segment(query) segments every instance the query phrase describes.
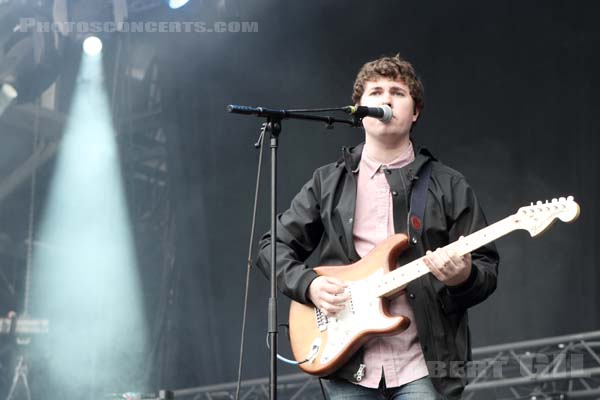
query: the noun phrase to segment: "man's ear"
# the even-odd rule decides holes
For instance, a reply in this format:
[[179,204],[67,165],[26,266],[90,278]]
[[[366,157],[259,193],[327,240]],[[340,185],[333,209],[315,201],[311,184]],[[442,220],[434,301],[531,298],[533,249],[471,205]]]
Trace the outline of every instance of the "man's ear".
[[413,123],[417,121],[420,115],[420,110],[415,107],[413,113]]

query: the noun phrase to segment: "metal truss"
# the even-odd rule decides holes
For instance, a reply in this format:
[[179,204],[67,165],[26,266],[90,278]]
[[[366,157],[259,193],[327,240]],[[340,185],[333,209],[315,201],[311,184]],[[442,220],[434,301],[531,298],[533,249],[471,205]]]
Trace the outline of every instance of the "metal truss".
[[127,0],[128,11],[133,14],[142,12],[150,10],[164,5],[164,1],[160,0]]
[[474,361],[466,371],[470,382],[466,390],[465,399],[573,399],[577,398],[600,399],[600,331],[584,333],[477,348],[473,352]]
[[[323,400],[323,396],[318,379],[302,373],[295,374],[283,375],[278,377],[278,398],[289,400],[303,399],[312,400]],[[236,383],[226,383],[195,388],[177,390],[173,391],[175,399],[206,400],[231,400],[235,399],[236,387]],[[269,399],[269,382],[268,378],[262,378],[258,379],[242,381],[239,400],[265,400]]]
[[29,105],[15,106],[9,108],[0,121],[0,131],[13,131],[23,135],[28,135],[33,137],[38,127],[43,126],[42,138],[39,146],[33,151],[29,157],[16,166],[11,173],[0,180],[0,204],[23,184],[29,180],[36,169],[44,165],[55,156],[59,140],[62,135],[62,131],[66,120],[64,114],[57,111],[45,108],[38,105],[27,104]]
[[[438,370],[443,373],[466,374],[470,382],[465,391],[463,398],[467,400],[484,399],[527,399],[531,400],[552,399],[600,399],[600,331],[584,333],[477,348],[473,350],[473,361],[464,368],[459,364]],[[282,399],[324,399],[317,379],[301,373],[281,376],[278,379],[278,397]],[[235,399],[236,383],[224,384],[178,390],[174,391],[175,399],[205,400],[216,400]],[[268,400],[268,378],[243,381],[241,388],[240,399],[253,400]]]
[[[157,65],[152,63],[149,67],[149,77],[145,84],[147,102],[144,109],[136,110],[117,119],[116,126],[120,141],[122,158],[126,173],[131,172],[138,179],[164,187],[167,173],[166,150],[166,140],[164,134],[164,124],[162,116],[161,95],[157,74]],[[58,147],[67,119],[63,113],[37,105],[28,104],[11,107],[0,121],[0,129],[12,130],[24,135],[33,135],[40,126],[44,127],[40,132],[43,138],[41,146],[19,165],[16,165],[12,173],[0,180],[0,203],[23,184],[28,181],[34,171],[43,166],[56,155]]]

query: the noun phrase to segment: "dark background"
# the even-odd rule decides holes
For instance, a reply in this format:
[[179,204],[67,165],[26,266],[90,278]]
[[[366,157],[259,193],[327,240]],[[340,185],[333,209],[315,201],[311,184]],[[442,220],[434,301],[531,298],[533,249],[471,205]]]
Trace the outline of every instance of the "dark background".
[[[531,240],[526,232],[515,232],[497,242],[501,260],[498,289],[492,297],[469,312],[475,347],[600,329],[598,249],[598,153],[600,42],[597,18],[600,6],[591,1],[419,1],[338,2],[261,0],[249,3],[229,1],[223,9],[207,1],[193,1],[180,10],[158,9],[140,18],[159,21],[257,21],[258,33],[164,33],[130,34],[134,44],[150,46],[157,50],[168,149],[169,183],[173,220],[164,224],[175,233],[163,236],[171,241],[175,261],[166,279],[162,269],[144,268],[148,314],[154,326],[153,388],[177,388],[232,381],[236,378],[247,254],[258,152],[253,148],[262,120],[225,113],[227,103],[280,108],[339,106],[349,104],[354,77],[363,63],[380,56],[398,53],[412,62],[424,82],[426,105],[413,135],[414,142],[427,146],[441,161],[462,172],[473,186],[491,223],[534,201],[573,194],[581,207],[581,217],[571,225],[559,223],[540,237]],[[280,143],[279,207],[282,211],[316,167],[339,158],[341,146],[358,144],[363,138],[362,130],[341,126],[327,131],[322,124],[286,120]],[[251,275],[244,378],[267,377],[266,318],[268,281],[254,268]],[[21,192],[3,206],[2,219],[8,225],[27,215]],[[268,229],[268,168],[265,164],[258,219],[258,235]],[[140,252],[153,252],[157,235],[137,237]],[[281,297],[280,321],[287,321],[287,301]],[[286,336],[281,333],[281,353],[290,356]],[[280,373],[296,372],[295,368],[280,365]],[[104,57],[110,58],[110,44]]]
[[[413,63],[425,85],[426,106],[413,135],[415,142],[428,146],[439,159],[464,173],[480,198],[490,221],[501,219],[532,201],[573,194],[582,207],[581,218],[571,225],[559,224],[535,240],[519,231],[496,242],[502,257],[498,290],[490,299],[470,312],[474,344],[478,346],[594,330],[600,327],[597,214],[595,203],[598,193],[598,83],[600,37],[596,20],[598,7],[589,2],[432,2],[286,2],[262,1],[230,11],[242,20],[259,22],[259,33],[162,35],[158,40],[164,55],[163,72],[169,76],[171,119],[177,142],[172,147],[172,176],[178,215],[178,265],[180,269],[177,343],[176,373],[164,381],[187,385],[233,380],[235,376],[243,295],[243,286],[257,154],[253,147],[262,120],[226,114],[225,106],[230,103],[279,108],[317,107],[349,104],[353,80],[362,63],[382,55],[399,53]],[[280,210],[284,209],[315,168],[338,158],[341,146],[360,143],[363,131],[339,126],[329,132],[320,124],[286,120],[280,144]],[[252,273],[245,378],[268,375],[265,337],[268,284],[256,269]],[[268,185],[263,184],[258,222],[261,235],[268,227]],[[287,302],[281,301],[280,316],[285,322]],[[282,333],[282,353],[288,347]],[[190,17],[194,8],[180,11]]]

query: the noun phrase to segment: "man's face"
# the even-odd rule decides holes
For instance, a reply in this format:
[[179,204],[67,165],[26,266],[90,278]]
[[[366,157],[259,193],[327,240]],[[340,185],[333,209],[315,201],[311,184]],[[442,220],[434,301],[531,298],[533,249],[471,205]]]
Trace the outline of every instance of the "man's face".
[[363,119],[363,125],[367,134],[379,140],[386,142],[397,142],[400,138],[408,137],[412,124],[418,119],[418,110],[415,114],[414,106],[414,102],[407,85],[400,81],[394,81],[383,77],[373,81],[366,82],[364,92],[360,100],[359,106],[376,107],[387,104],[391,107],[393,114],[392,120],[387,123],[382,122],[375,118],[367,117]]

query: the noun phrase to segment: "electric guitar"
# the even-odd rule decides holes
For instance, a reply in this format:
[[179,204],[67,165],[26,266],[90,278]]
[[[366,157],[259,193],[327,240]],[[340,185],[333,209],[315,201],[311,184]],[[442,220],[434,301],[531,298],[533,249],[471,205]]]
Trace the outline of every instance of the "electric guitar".
[[[396,234],[383,241],[365,257],[354,264],[343,266],[321,266],[314,269],[319,275],[337,277],[347,283],[346,293],[350,296],[345,308],[333,317],[327,317],[316,307],[292,301],[289,314],[291,349],[302,370],[312,375],[323,376],[330,374],[343,365],[366,341],[375,336],[396,334],[406,329],[410,323],[408,317],[391,315],[383,299],[392,295],[405,288],[408,283],[428,273],[429,269],[420,258],[396,269],[396,259],[409,245],[407,236],[403,234]],[[550,227],[557,218],[566,223],[575,220],[579,214],[579,206],[571,196],[567,198],[553,199],[544,203],[540,201],[519,209],[517,213],[484,228],[444,247],[460,255],[464,255],[517,229],[527,230],[532,237],[540,234]]]

